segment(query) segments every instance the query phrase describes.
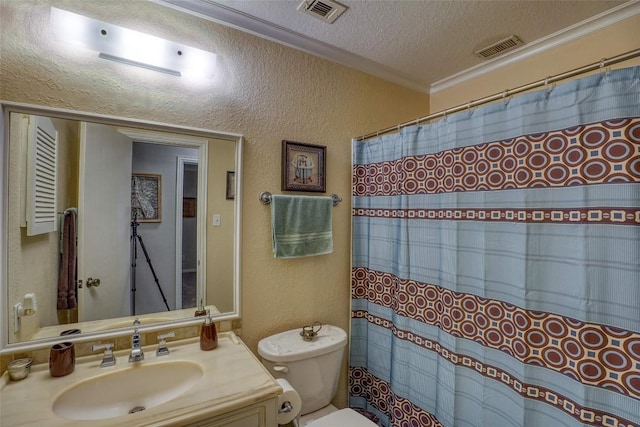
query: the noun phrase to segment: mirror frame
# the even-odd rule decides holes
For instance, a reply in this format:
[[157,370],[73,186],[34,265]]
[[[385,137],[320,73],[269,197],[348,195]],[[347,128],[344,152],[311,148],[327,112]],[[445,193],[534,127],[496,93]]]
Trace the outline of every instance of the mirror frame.
[[[39,115],[71,120],[93,122],[107,125],[171,133],[198,137],[220,139],[235,142],[235,181],[234,228],[233,269],[234,279],[233,288],[234,294],[233,311],[212,315],[216,322],[241,319],[241,237],[242,223],[241,219],[242,195],[242,155],[244,138],[242,134],[176,125],[94,113],[0,100],[0,107],[2,111],[0,118],[0,131],[2,135],[1,149],[3,160],[0,164],[0,175],[2,179],[2,207],[0,211],[0,227],[2,239],[0,246],[0,307],[3,311],[0,323],[0,354],[5,354],[38,349],[60,342],[59,336],[15,343],[8,343],[8,328],[11,312],[7,294],[8,286],[8,249],[7,245],[8,227],[8,195],[9,133],[10,113],[18,113]],[[72,336],[65,336],[65,341],[80,342],[124,336],[131,334],[131,327],[122,327],[99,331],[82,333]],[[176,328],[199,324],[203,321],[201,317],[194,317],[140,326],[140,332],[146,333],[173,327]]]

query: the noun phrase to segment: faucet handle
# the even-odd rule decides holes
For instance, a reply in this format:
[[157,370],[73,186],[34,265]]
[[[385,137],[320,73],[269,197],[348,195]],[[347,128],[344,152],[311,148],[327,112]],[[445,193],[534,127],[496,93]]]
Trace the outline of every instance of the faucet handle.
[[105,367],[112,366],[116,364],[116,360],[113,354],[113,343],[106,343],[104,344],[97,344],[92,346],[92,351],[104,350],[103,359],[100,366]]
[[162,356],[167,355],[169,354],[169,350],[167,346],[166,339],[169,338],[174,338],[175,336],[175,332],[171,332],[163,334],[157,336],[158,342],[158,348],[156,352],[156,356]]

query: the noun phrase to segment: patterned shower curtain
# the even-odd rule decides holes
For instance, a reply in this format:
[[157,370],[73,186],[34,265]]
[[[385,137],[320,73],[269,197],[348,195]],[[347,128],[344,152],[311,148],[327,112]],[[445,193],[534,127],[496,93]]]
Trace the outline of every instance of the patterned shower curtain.
[[353,144],[353,208],[352,311],[350,362],[350,406],[375,414],[383,426],[582,426],[627,427],[640,425],[640,66],[597,74],[450,116],[433,124],[403,128],[399,133]]

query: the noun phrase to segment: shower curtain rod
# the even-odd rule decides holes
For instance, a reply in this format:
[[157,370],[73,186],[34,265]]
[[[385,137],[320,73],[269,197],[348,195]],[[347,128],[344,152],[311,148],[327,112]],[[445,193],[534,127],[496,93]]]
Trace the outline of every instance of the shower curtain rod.
[[498,93],[447,109],[407,122],[390,127],[358,137],[356,140],[363,141],[367,139],[395,131],[399,131],[401,128],[412,125],[418,125],[423,122],[438,118],[445,117],[449,114],[458,112],[516,94],[532,89],[550,84],[563,79],[570,78],[575,76],[611,65],[626,61],[640,56],[640,49],[636,49],[610,58],[604,58],[597,62],[584,66],[540,80]]

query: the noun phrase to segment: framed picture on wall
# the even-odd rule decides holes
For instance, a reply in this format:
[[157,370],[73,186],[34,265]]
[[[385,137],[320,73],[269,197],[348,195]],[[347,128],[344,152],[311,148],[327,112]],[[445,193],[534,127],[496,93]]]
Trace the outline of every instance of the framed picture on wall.
[[289,191],[326,192],[326,166],[325,162],[326,148],[325,146],[306,144],[298,142],[282,140],[282,190]]
[[190,197],[187,197],[183,198],[183,217],[196,217],[197,207],[197,199],[195,198]]
[[153,174],[133,173],[131,180],[131,197],[132,219],[136,219],[139,223],[150,222],[161,222],[161,175],[157,174]]
[[233,171],[227,171],[226,174],[226,199],[231,200],[235,199],[235,172]]

